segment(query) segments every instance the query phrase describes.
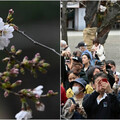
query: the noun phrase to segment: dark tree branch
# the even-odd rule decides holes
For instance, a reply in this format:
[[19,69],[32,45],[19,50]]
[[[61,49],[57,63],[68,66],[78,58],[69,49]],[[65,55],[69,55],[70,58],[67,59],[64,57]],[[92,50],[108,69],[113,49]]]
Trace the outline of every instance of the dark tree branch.
[[55,53],[60,56],[60,52],[59,54],[56,50],[45,45],[36,41],[30,37],[26,34],[25,33],[24,31],[18,30],[16,31],[21,34],[27,38],[30,40],[28,41],[30,41],[36,45],[38,45],[48,49],[49,50],[53,51]]

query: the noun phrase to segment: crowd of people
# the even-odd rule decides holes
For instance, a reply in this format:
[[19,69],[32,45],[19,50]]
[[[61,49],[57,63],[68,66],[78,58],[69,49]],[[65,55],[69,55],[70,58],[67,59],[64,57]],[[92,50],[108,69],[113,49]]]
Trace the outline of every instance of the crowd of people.
[[120,81],[119,76],[120,78],[120,74],[116,69],[116,65],[114,60],[108,60],[106,61],[105,57],[105,53],[103,45],[100,44],[98,39],[93,40],[93,45],[90,52],[89,50],[88,50],[85,42],[81,42],[75,47],[79,49],[78,51],[77,49],[72,53],[70,48],[64,40],[61,40],[61,93],[61,118],[64,119],[119,119],[120,117]]

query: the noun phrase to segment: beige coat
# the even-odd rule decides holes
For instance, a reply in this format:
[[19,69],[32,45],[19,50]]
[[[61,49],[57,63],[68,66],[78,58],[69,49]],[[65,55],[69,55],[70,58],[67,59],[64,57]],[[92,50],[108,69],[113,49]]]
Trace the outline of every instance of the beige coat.
[[[74,113],[74,110],[73,112],[69,112],[69,110],[72,104],[74,104],[71,99],[68,99],[65,104],[62,110],[62,118],[68,119],[72,118],[72,117]],[[83,98],[79,99],[78,99],[75,97],[72,98],[74,99],[76,103],[78,103],[80,108],[82,108],[84,112],[83,111],[83,117],[85,117],[86,119],[87,116],[85,111],[84,110],[83,105],[82,107]]]

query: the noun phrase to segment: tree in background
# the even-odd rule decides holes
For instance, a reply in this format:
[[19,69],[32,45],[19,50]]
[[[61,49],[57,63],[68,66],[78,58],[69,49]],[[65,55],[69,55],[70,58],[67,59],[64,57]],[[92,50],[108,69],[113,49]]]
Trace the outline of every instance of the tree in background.
[[[84,18],[86,23],[86,27],[84,31],[83,32],[83,38],[86,43],[87,41],[88,46],[90,46],[89,51],[92,45],[92,42],[96,36],[97,37],[102,45],[103,44],[104,44],[107,38],[112,26],[113,26],[116,21],[120,19],[120,1],[114,0],[100,1],[102,0],[94,1],[85,1],[75,0],[71,0],[69,1],[63,1],[62,4],[63,4],[62,9],[61,26],[62,24],[62,39],[66,40],[67,42],[67,38],[66,21],[66,6],[67,2],[78,2],[85,7],[86,7],[86,13],[85,18]],[[88,36],[88,37],[85,36],[89,35]],[[63,23],[64,20],[64,25]],[[97,32],[97,36],[96,35]]]
[[67,1],[63,1],[62,4],[61,17],[61,25],[62,39],[65,40],[68,44],[67,31]]
[[106,1],[102,1],[98,0],[100,1],[86,1],[86,13],[85,17],[86,25],[88,28],[97,27],[97,37],[102,45],[103,44],[104,44],[106,39],[107,39],[109,33],[111,29],[111,28],[118,19],[120,19],[119,17],[120,15],[120,1],[114,0],[108,1],[110,0]]

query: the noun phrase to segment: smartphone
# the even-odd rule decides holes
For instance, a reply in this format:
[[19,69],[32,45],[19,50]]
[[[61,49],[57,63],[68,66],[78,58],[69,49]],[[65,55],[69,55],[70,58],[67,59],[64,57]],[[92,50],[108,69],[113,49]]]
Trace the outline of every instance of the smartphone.
[[108,82],[106,78],[103,78],[102,81],[104,82]]

